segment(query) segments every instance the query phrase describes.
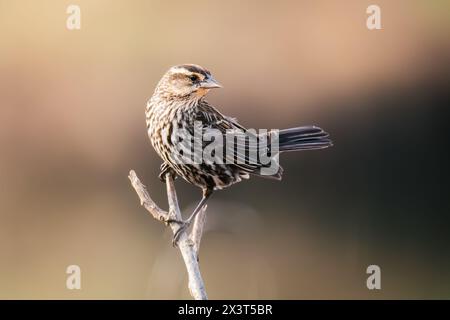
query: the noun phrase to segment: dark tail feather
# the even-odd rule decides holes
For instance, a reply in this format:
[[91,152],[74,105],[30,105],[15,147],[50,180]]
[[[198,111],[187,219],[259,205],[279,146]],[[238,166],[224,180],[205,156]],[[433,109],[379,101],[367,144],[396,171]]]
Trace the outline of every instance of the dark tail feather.
[[[322,149],[332,146],[332,141],[328,138],[329,134],[318,127],[314,126],[302,126],[304,127],[299,127],[281,130],[279,132],[279,151],[283,152]],[[269,178],[279,180],[281,180],[283,172],[283,168],[279,165],[277,174],[267,175],[261,173],[261,166],[256,169],[249,172],[251,174],[265,178]]]
[[284,152],[302,150],[308,150],[321,149],[326,148],[332,146],[332,141],[328,138],[329,134],[318,127],[314,126],[302,126],[304,127],[299,127],[281,130],[279,132],[279,151]]

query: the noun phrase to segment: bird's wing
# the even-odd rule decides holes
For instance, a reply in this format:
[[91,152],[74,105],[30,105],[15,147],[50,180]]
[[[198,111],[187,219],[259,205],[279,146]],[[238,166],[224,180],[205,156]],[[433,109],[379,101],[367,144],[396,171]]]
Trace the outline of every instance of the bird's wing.
[[[202,123],[203,131],[205,132],[212,129],[215,130],[219,130],[222,134],[223,147],[224,152],[223,159],[225,163],[231,163],[242,170],[248,172],[252,172],[258,169],[261,166],[257,163],[257,159],[249,159],[250,151],[254,151],[257,150],[257,145],[252,145],[248,143],[248,138],[253,137],[257,141],[258,137],[243,126],[238,123],[236,119],[222,115],[218,110],[208,104],[204,103],[197,107],[196,121],[200,121]],[[227,144],[225,139],[229,139],[232,134],[235,138],[233,144]]]
[[203,103],[198,105],[197,109],[197,113],[196,120],[202,122],[204,127],[208,127],[221,130],[225,134],[227,130],[239,129],[246,132],[246,128],[239,124],[236,119],[222,115],[217,109],[207,103]]

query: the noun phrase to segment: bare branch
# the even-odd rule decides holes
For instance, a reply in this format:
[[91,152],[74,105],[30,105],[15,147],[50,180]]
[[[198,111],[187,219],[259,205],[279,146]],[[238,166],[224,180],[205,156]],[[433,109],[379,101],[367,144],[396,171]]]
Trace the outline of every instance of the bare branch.
[[160,221],[166,222],[169,218],[169,214],[164,210],[158,207],[155,202],[151,199],[146,189],[145,185],[143,185],[137,176],[134,170],[131,170],[128,176],[131,182],[131,183],[139,197],[141,205],[145,207],[150,214],[156,219]]
[[[154,201],[150,197],[145,187],[141,182],[133,170],[131,170],[129,174],[129,178],[140,199],[141,203],[152,215],[156,219],[160,221],[166,222],[170,220],[182,221],[182,218],[178,203],[173,179],[170,174],[166,175],[166,183],[169,207],[169,212],[167,212],[158,207]],[[190,239],[185,230],[179,235],[178,246],[185,263],[188,274],[190,292],[194,299],[199,300],[207,300],[207,295],[201,275],[197,258],[197,251],[201,237],[201,235],[196,237],[196,240],[198,237],[198,245],[195,245],[194,241]],[[169,224],[174,234],[180,226],[175,222],[170,222]],[[199,215],[204,215],[205,207]],[[198,224],[196,219],[194,227]],[[202,222],[201,231],[203,228],[203,224]]]
[[204,226],[206,221],[206,213],[207,205],[205,205],[199,212],[195,218],[191,234],[191,239],[194,245],[195,250],[197,254],[197,261],[198,259],[198,255],[200,247],[200,244],[203,233]]

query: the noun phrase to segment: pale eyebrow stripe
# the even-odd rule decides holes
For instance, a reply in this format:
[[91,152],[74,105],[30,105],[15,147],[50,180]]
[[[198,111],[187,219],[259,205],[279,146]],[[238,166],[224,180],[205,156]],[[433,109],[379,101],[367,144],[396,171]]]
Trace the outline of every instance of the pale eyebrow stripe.
[[196,72],[192,72],[183,68],[176,68],[173,73],[184,74],[189,76],[194,74],[198,76],[199,76],[200,80],[204,80],[205,79],[205,75],[201,73]]

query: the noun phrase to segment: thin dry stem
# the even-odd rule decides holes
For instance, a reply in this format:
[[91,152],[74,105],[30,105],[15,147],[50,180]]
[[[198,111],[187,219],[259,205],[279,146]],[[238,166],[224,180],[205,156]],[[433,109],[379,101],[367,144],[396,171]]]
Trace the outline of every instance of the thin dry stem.
[[[189,290],[194,299],[199,300],[206,300],[207,296],[202,277],[200,271],[198,261],[198,251],[203,230],[203,226],[205,221],[205,206],[200,212],[194,221],[193,232],[190,238],[184,230],[180,235],[178,242],[178,247],[185,263],[188,274],[189,282]],[[170,220],[182,221],[182,219],[173,179],[169,173],[166,177],[166,183],[169,208],[169,212],[163,210],[152,200],[147,191],[145,186],[141,183],[135,172],[132,169],[129,174],[129,178],[133,187],[138,195],[141,203],[154,218],[165,223]],[[175,222],[170,222],[169,225],[174,235],[179,228],[179,224]]]

